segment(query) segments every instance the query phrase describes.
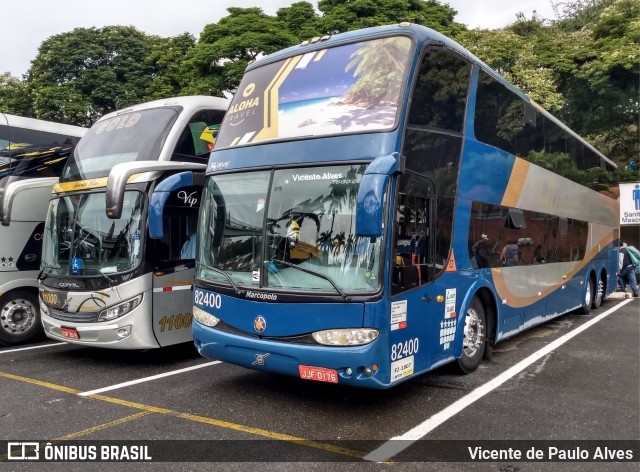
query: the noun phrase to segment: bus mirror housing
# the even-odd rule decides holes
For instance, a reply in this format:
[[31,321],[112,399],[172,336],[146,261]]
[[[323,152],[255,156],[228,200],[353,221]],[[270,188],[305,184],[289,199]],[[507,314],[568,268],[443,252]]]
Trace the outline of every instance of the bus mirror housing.
[[148,218],[149,236],[153,239],[163,239],[163,222],[164,206],[172,193],[181,188],[197,186],[201,187],[203,185],[205,176],[204,172],[198,173],[191,171],[187,171],[172,175],[158,184],[151,195],[149,205]]
[[[48,177],[46,178],[34,178],[19,180],[7,183],[0,197],[0,223],[4,226],[9,226],[12,218],[12,212],[19,216],[20,221],[41,221],[45,219],[49,198],[51,194],[52,188],[59,181],[58,177]],[[34,205],[32,201],[39,201],[46,202],[44,206],[38,205]]]
[[387,185],[391,175],[404,171],[404,161],[398,153],[388,154],[377,158],[368,165],[362,177],[358,190],[356,204],[355,232],[356,236],[365,237],[379,237],[382,235],[383,221],[384,199]]
[[135,174],[148,172],[165,171],[179,171],[198,170],[205,171],[206,164],[193,163],[187,162],[163,161],[137,161],[118,164],[113,167],[109,175],[106,190],[106,214],[109,219],[118,219],[121,217],[123,205],[125,188],[130,178]]

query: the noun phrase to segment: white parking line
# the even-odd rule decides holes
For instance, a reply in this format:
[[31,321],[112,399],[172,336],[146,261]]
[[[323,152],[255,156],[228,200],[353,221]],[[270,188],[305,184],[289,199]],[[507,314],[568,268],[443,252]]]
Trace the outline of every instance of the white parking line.
[[421,439],[437,427],[464,409],[501,385],[540,359],[544,357],[571,339],[600,321],[631,301],[630,298],[617,305],[557,339],[533,354],[514,365],[501,374],[466,395],[407,432],[400,436],[396,436],[365,456],[363,459],[374,462],[385,462],[410,446],[416,441]]
[[221,363],[223,361],[214,361],[205,363],[194,366],[181,369],[134,380],[89,391],[78,393],[79,396],[88,396],[125,387],[153,380],[178,374],[189,371],[194,370]]
[[29,347],[23,348],[13,349],[0,351],[0,354],[12,353],[14,352],[30,350],[43,348],[50,347],[54,346],[67,345],[67,343],[63,342],[59,343],[54,343],[43,345]]

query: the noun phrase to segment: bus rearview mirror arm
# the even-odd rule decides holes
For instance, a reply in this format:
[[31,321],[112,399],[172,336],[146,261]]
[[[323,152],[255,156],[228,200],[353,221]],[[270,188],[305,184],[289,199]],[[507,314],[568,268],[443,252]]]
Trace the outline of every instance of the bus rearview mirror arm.
[[109,219],[118,219],[121,217],[123,205],[125,188],[131,176],[140,173],[162,171],[183,171],[196,170],[205,171],[207,166],[204,164],[185,162],[163,161],[135,161],[137,162],[122,163],[114,166],[109,175],[106,190],[106,214]]
[[31,178],[22,180],[18,180],[7,183],[0,195],[0,223],[4,226],[10,226],[13,203],[18,194],[23,191],[31,188],[42,187],[52,187],[59,181],[58,177],[44,177],[42,178]]
[[356,236],[365,237],[378,237],[382,236],[384,201],[386,188],[391,176],[397,173],[404,173],[405,163],[405,157],[396,152],[388,155],[378,157],[367,166],[361,180],[357,195],[356,206],[355,231]]

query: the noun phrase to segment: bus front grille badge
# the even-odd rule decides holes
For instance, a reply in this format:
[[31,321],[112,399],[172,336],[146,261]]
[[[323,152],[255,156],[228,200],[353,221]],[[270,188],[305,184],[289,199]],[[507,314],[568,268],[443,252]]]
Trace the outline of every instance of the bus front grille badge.
[[267,323],[265,318],[261,316],[259,316],[254,319],[253,325],[254,329],[257,333],[262,333],[265,331]]
[[264,354],[256,354],[255,356],[255,360],[252,364],[252,365],[263,366],[265,365],[265,360],[270,354],[271,353],[266,353]]

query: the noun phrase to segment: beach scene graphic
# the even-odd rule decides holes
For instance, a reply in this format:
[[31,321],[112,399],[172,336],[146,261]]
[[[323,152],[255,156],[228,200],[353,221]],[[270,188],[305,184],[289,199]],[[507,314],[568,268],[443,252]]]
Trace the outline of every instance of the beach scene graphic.
[[313,51],[255,68],[246,73],[224,119],[216,144],[218,149],[228,146],[240,146],[264,141],[351,133],[392,129],[396,124],[400,98],[406,84],[406,73],[411,42],[408,37],[390,37]]
[[333,48],[304,55],[280,87],[278,105],[278,138],[351,133],[372,130],[391,129],[395,124],[400,94],[404,78],[408,53],[411,46],[409,38],[397,37],[376,40]]

